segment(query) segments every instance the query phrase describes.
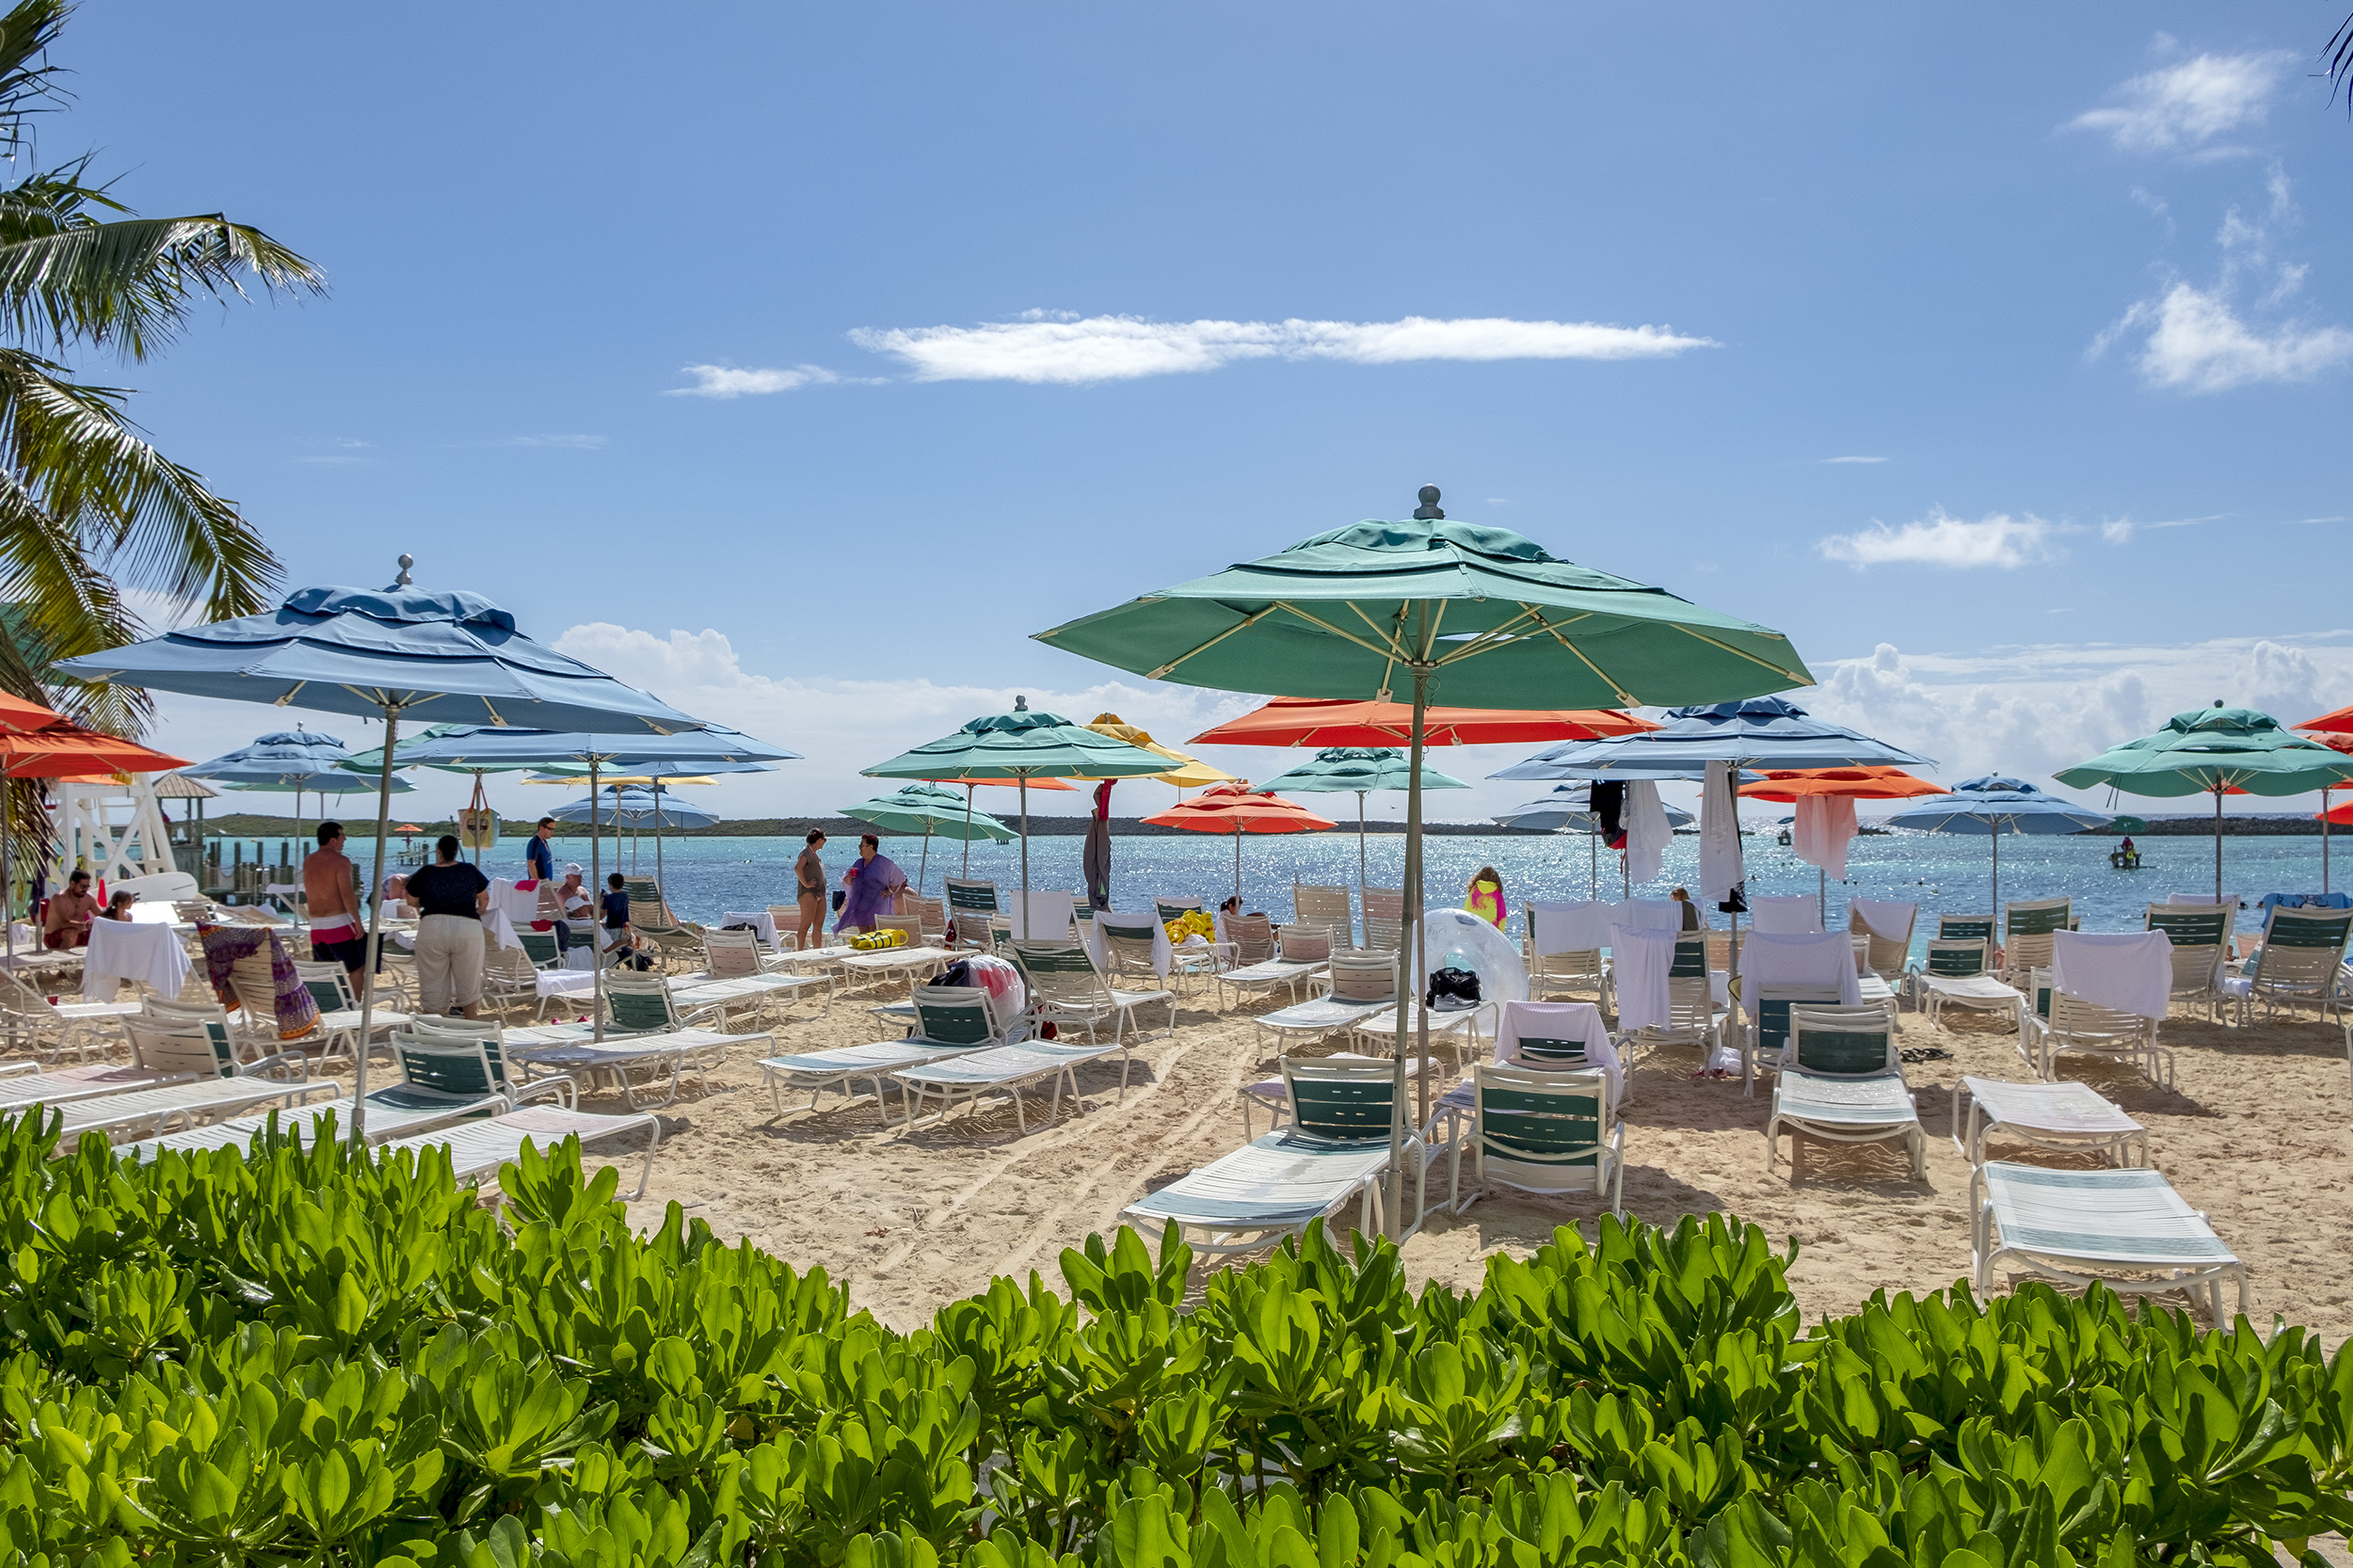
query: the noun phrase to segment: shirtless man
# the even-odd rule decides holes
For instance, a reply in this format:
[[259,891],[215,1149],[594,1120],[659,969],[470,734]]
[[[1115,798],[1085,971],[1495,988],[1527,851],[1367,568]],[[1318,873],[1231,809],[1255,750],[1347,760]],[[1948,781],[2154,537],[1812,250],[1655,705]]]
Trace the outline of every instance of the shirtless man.
[[305,858],[302,875],[311,927],[312,962],[341,961],[354,981],[365,965],[365,925],[355,888],[353,862],[344,854],[344,831],[339,822],[322,822],[316,830],[319,848]]

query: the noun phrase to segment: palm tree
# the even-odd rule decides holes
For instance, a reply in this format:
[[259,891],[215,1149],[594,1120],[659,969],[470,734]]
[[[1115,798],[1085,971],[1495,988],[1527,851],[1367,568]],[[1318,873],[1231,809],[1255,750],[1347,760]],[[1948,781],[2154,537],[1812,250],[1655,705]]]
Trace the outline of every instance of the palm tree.
[[[219,214],[141,218],[89,178],[87,155],[0,185],[0,605],[9,635],[0,639],[0,685],[35,700],[56,700],[83,721],[128,736],[140,732],[148,715],[144,693],[99,686],[43,687],[50,661],[118,645],[147,633],[123,598],[127,589],[161,591],[210,620],[264,609],[280,568],[258,532],[196,472],[158,453],[126,415],[127,389],[77,380],[67,357],[105,355],[139,363],[168,344],[203,301],[245,297],[248,283],[264,292],[323,292],[323,276],[311,263],[260,232]],[[0,17],[0,154],[32,156],[31,119],[63,101],[48,52],[75,7],[67,0],[23,0]]]

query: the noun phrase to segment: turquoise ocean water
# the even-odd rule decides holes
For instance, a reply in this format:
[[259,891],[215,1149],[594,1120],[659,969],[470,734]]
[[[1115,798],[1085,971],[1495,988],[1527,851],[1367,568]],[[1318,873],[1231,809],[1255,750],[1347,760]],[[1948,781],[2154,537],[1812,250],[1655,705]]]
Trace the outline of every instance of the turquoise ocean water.
[[[2109,869],[2113,838],[2006,838],[2000,842],[2003,900],[2070,895],[2086,930],[2137,929],[2144,905],[2174,892],[2211,892],[2214,881],[2212,839],[2142,838],[2143,868],[2132,873]],[[1892,833],[1856,839],[1850,847],[1848,881],[1828,887],[1830,920],[1842,926],[1849,895],[1913,901],[1922,905],[1921,932],[1933,931],[1933,914],[1980,912],[1989,908],[1990,840]],[[790,901],[797,839],[701,838],[664,841],[663,855],[667,894],[683,918],[708,921],[725,911]],[[1426,884],[1432,904],[1457,904],[1471,874],[1484,864],[1501,871],[1510,903],[1590,896],[1589,843],[1583,835],[1428,838]],[[1113,904],[1137,908],[1156,895],[1196,896],[1211,905],[1234,889],[1233,842],[1223,836],[1115,838],[1112,841]],[[1354,884],[1359,851],[1353,834],[1250,836],[1242,843],[1241,892],[1247,908],[1288,919],[1292,881]],[[2273,891],[2321,890],[2321,840],[2315,837],[2234,837],[2224,840],[2225,888],[2249,904]],[[1817,872],[1765,834],[1744,840],[1751,895],[1814,892]],[[1030,840],[1032,886],[1076,890],[1080,885],[1081,838],[1055,837]],[[927,869],[920,839],[889,838],[883,848],[933,894],[963,865],[963,845],[934,840]],[[1677,836],[1660,880],[1634,891],[1650,897],[1696,882],[1698,840]],[[971,874],[1019,886],[1018,845],[976,844],[971,853]],[[1397,887],[1402,872],[1403,838],[1393,833],[1369,839],[1368,862],[1374,885]],[[2345,888],[2353,875],[2353,842],[2333,845],[2331,887]],[[854,841],[838,838],[826,846],[835,884],[856,855]],[[1603,896],[1621,896],[1617,856],[1604,850],[1598,863]],[[628,869],[631,851],[626,840],[605,845],[605,869]],[[559,840],[557,859],[586,858],[584,842]],[[520,842],[503,847],[510,875],[521,869]],[[649,839],[637,849],[636,865],[650,873],[654,852]],[[2258,923],[2252,907],[2240,916],[2243,929]]]

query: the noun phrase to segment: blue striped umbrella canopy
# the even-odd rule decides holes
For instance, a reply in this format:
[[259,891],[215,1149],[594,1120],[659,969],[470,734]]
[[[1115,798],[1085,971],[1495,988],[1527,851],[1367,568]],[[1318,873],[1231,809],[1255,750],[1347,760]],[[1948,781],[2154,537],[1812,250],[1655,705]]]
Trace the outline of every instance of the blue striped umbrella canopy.
[[1917,831],[1988,837],[1992,842],[1992,886],[1993,913],[1999,917],[1998,876],[1999,838],[2004,835],[2052,836],[2106,828],[2111,821],[2109,814],[2087,808],[2042,792],[2026,780],[2003,776],[1983,776],[1958,783],[1950,795],[1935,797],[1884,818],[1885,825]]
[[[396,583],[381,590],[335,585],[299,588],[272,612],[176,631],[131,645],[59,662],[57,671],[77,680],[385,719],[387,747],[396,744],[402,720],[545,725],[654,736],[695,728],[696,721],[658,699],[521,633],[512,615],[484,596],[464,590],[428,591],[415,587],[404,554]],[[350,1134],[355,1146],[365,1147],[368,1052],[359,1052]],[[376,865],[386,864],[392,766],[388,756],[379,776]],[[374,965],[365,966],[359,1038],[367,1039],[376,986]],[[380,940],[383,900],[373,900],[369,939]]]

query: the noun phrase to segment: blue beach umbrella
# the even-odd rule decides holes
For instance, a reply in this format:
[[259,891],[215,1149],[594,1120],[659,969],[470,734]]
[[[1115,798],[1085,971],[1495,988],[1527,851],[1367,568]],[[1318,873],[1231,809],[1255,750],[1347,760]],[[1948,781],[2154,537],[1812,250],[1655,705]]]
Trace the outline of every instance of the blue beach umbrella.
[[[390,588],[319,586],[297,589],[277,611],[177,631],[122,648],[62,661],[57,672],[83,680],[384,718],[386,745],[379,775],[375,864],[386,864],[393,749],[402,720],[541,724],[555,728],[591,728],[650,738],[695,728],[696,721],[655,698],[522,634],[509,613],[483,596],[461,590],[430,592],[413,587],[410,556],[401,555],[399,576]],[[350,1132],[355,1144],[364,1146],[368,1051],[358,1051]],[[375,992],[375,965],[364,969],[360,1040],[366,1040]],[[382,900],[372,900],[370,952],[381,937]]]
[[1891,744],[1810,716],[1805,710],[1784,698],[1769,696],[1713,705],[1670,709],[1658,729],[1594,740],[1561,743],[1489,776],[1500,779],[1700,778],[1710,760],[1744,767],[1800,769],[1880,765],[1914,766],[1931,760]]
[[[311,792],[323,796],[360,793],[377,788],[377,783],[347,770],[350,753],[338,738],[298,728],[259,736],[251,744],[180,771],[185,776],[211,780],[233,790],[272,792],[290,792],[296,795],[295,838],[298,842],[303,837],[302,793]],[[392,792],[407,792],[414,787],[395,778]]]
[[1999,919],[1998,876],[1999,839],[2003,835],[2054,836],[2109,827],[2110,815],[2086,808],[2042,792],[2026,780],[2002,776],[1985,776],[1957,783],[1950,795],[1937,797],[1883,818],[1884,825],[1916,831],[1988,837],[1992,844],[1993,913]]
[[585,797],[545,813],[563,822],[587,823],[596,817],[600,808],[614,825],[634,829],[701,828],[714,825],[721,820],[717,814],[691,805],[652,787],[607,786],[601,801]]

